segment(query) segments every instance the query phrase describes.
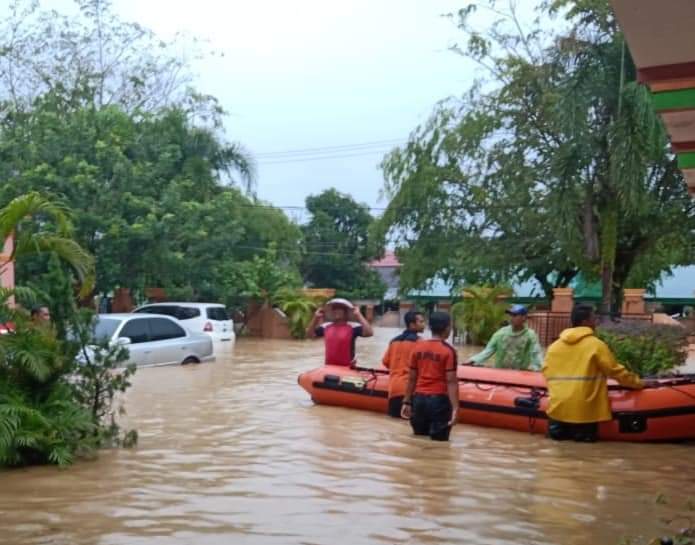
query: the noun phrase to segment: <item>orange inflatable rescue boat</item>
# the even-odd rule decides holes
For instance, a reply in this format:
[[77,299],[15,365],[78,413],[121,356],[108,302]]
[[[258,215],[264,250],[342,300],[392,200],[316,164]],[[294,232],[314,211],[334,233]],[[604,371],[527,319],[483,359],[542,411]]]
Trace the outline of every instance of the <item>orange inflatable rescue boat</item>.
[[[547,417],[545,413],[548,397],[545,380],[539,372],[460,366],[458,370],[460,407],[458,420],[463,423],[535,433],[545,433],[547,429]],[[599,437],[604,440],[641,442],[650,441],[675,441],[695,439],[695,374],[659,378],[659,384],[640,390],[627,390],[609,380],[609,393],[614,419],[599,425]],[[335,366],[324,366],[299,375],[298,382],[317,404],[341,406],[383,413],[387,413],[388,371],[383,368],[351,368]]]

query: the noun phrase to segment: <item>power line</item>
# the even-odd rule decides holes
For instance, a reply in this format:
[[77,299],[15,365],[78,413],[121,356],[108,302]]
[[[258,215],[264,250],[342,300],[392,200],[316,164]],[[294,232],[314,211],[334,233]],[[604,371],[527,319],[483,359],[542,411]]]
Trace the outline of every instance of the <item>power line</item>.
[[306,162],[324,160],[330,160],[379,154],[380,155],[386,153],[389,149],[385,148],[380,150],[367,150],[359,152],[328,155],[317,155],[312,157],[310,156],[299,158],[283,159],[264,161],[260,161],[256,164],[263,166],[266,165],[270,165],[291,163]]
[[[310,211],[306,206],[296,205],[278,205],[258,203],[241,203],[234,205],[242,208],[249,208],[272,209],[283,211],[285,210],[302,211]],[[486,205],[485,209],[511,210],[528,209],[540,210],[537,205],[525,204],[511,205]],[[383,212],[388,210],[395,211],[411,211],[417,205],[406,205],[387,207],[380,207],[366,206],[367,209],[371,211]],[[445,212],[452,212],[465,210],[460,206],[446,206],[444,207],[437,207],[437,210]]]
[[382,147],[386,145],[392,145],[405,142],[403,139],[389,139],[385,140],[381,140],[361,143],[319,147],[267,152],[261,152],[254,155],[259,158],[271,158],[290,155],[299,155],[327,153],[333,153],[343,151],[350,151],[364,148],[377,147]]

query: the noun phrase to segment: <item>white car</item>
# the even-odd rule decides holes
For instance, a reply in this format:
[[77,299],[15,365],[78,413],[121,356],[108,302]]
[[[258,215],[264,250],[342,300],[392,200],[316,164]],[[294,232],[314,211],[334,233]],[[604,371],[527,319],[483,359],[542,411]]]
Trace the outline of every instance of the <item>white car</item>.
[[110,343],[125,346],[129,352],[129,360],[123,364],[134,363],[138,366],[153,366],[207,362],[214,360],[212,340],[207,335],[191,333],[173,318],[163,315],[146,315],[129,313],[131,314],[99,314],[95,324],[95,337],[100,340],[107,339]]
[[207,333],[214,341],[227,342],[235,341],[234,324],[230,318],[224,305],[209,303],[185,303],[167,302],[165,303],[156,303],[144,305],[136,309],[134,313],[142,313],[166,315],[178,319],[189,330],[196,333]]

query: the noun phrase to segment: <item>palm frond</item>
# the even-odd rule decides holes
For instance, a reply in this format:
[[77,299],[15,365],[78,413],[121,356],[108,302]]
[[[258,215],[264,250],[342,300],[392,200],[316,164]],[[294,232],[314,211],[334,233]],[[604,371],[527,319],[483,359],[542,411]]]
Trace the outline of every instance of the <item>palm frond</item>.
[[54,253],[72,267],[82,285],[82,293],[88,293],[93,288],[95,280],[95,261],[92,255],[82,248],[78,243],[71,239],[46,233],[28,234],[18,237],[15,252],[15,258],[18,259],[30,255],[45,253]]
[[55,223],[57,227],[57,232],[63,235],[67,235],[72,229],[69,212],[63,205],[56,203],[44,197],[36,192],[31,192],[17,197],[0,210],[0,239],[4,241],[7,238],[14,232],[22,221],[28,218],[40,215],[49,216]]
[[250,154],[245,150],[241,144],[237,143],[233,143],[225,147],[221,153],[222,164],[224,165],[224,169],[231,175],[232,172],[238,172],[245,190],[250,193],[253,191],[255,184],[257,175],[255,162]]

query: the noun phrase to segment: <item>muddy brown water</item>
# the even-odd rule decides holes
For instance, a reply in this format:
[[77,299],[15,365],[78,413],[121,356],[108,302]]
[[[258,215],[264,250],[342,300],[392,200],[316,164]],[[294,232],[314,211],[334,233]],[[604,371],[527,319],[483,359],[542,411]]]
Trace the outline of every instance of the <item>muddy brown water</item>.
[[[102,452],[96,461],[83,461],[65,470],[46,467],[0,472],[0,545],[87,545],[366,544],[617,544],[623,536],[659,535],[666,530],[659,518],[673,516],[695,491],[695,445],[649,445],[606,443],[591,445],[559,444],[523,433],[458,425],[448,445],[412,438],[407,422],[349,409],[314,406],[296,383],[297,374],[321,363],[321,342],[240,340],[233,349],[221,351],[215,364],[139,370],[127,398],[128,424],[139,429],[140,443],[136,449]],[[375,362],[396,330],[381,329],[374,338],[358,341],[360,362]],[[669,497],[667,506],[654,502],[660,492]]]

